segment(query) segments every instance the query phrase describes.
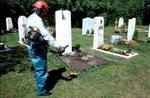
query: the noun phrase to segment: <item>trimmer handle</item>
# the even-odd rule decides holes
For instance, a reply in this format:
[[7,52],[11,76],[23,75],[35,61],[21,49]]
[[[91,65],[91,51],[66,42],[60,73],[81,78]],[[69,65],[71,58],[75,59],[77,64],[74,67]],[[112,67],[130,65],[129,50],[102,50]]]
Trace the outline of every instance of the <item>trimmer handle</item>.
[[62,53],[66,51],[64,50],[70,45],[66,45],[65,47],[59,47],[57,50],[60,55]]

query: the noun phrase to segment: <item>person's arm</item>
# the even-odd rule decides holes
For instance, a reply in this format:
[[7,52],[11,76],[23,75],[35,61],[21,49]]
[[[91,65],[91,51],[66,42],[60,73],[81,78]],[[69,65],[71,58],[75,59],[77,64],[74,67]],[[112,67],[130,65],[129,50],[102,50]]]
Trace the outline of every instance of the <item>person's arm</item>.
[[42,35],[46,41],[47,40],[52,46],[59,48],[57,47],[61,47],[60,46],[57,42],[50,34],[45,27],[42,21],[43,20],[39,21],[38,26]]
[[64,47],[60,46],[54,38],[52,37],[44,26],[45,25],[41,26],[41,32],[43,33],[41,33],[45,40],[47,40],[52,46],[56,47],[57,50],[59,54],[61,54],[66,51],[64,50],[69,46],[67,45]]

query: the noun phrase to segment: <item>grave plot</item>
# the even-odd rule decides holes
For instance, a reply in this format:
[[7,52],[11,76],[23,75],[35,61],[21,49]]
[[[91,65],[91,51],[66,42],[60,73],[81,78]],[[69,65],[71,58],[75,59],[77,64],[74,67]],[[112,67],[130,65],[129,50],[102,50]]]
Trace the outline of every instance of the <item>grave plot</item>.
[[64,62],[65,62],[66,65],[72,70],[78,72],[86,70],[92,67],[98,66],[102,66],[108,64],[108,61],[104,60],[105,59],[100,58],[90,55],[86,54],[88,53],[78,52],[80,53],[77,53],[73,56],[60,56],[60,59]]
[[[70,45],[66,48],[66,49],[64,53],[63,52],[62,56],[59,56],[60,60],[61,60],[69,67],[73,70],[78,71],[86,70],[87,69],[91,67],[91,66],[95,66],[102,65],[106,63],[106,61],[100,58],[95,57],[87,54],[80,51],[76,52],[72,49],[72,40],[71,23],[71,12],[67,10],[59,10],[55,12],[56,26],[56,41],[62,46]],[[83,30],[82,35],[87,34],[87,32],[92,33],[94,24],[94,20],[91,18],[85,18],[83,21],[83,27],[82,32]],[[79,51],[79,47],[80,47],[79,45],[78,49]]]
[[80,47],[81,46],[77,45],[73,47],[75,47],[73,50],[74,54],[72,55],[65,55],[67,56],[62,55],[58,55],[57,51],[56,53],[55,50],[52,49],[48,54],[50,58],[48,59],[53,61],[53,59],[57,61],[58,62],[60,62],[60,65],[56,65],[60,67],[65,67],[69,70],[75,72],[73,71],[77,72],[84,71],[92,67],[99,67],[107,65],[109,62],[101,58],[91,55],[87,54],[86,52],[82,52],[80,49]]
[[[91,48],[97,51],[98,51],[112,55],[121,57],[126,58],[130,58],[139,54],[131,51],[132,46],[134,43],[134,41],[132,40],[135,28],[135,24],[136,20],[135,18],[131,19],[129,19],[128,29],[127,40],[124,41],[126,45],[128,50],[123,50],[114,48],[112,45],[108,44],[104,44],[104,18],[102,17],[97,17],[93,18],[95,19],[94,31],[93,44],[93,48]],[[120,38],[119,36],[118,38]]]

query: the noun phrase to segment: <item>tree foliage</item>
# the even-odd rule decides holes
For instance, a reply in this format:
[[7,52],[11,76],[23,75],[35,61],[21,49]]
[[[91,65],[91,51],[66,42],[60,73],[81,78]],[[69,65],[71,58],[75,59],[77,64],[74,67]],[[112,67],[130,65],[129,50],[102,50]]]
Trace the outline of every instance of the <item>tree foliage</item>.
[[[48,15],[46,19],[49,21],[49,25],[54,25],[55,21],[54,20],[55,11],[61,9],[66,9],[71,11],[72,15],[72,22],[73,26],[76,26],[81,27],[82,21],[83,18],[86,17],[92,17],[92,18],[96,16],[104,16],[106,25],[114,23],[114,21],[120,17],[123,17],[127,22],[129,18],[136,17],[137,19],[137,23],[140,24],[149,24],[150,22],[150,0],[45,0],[49,5],[50,6]],[[28,16],[31,12],[33,2],[37,1],[35,0],[1,0],[0,3],[0,7],[1,17],[4,21],[5,19],[5,18],[9,16],[13,18],[16,22],[19,15],[23,15]],[[5,9],[5,11],[3,10],[1,9]]]

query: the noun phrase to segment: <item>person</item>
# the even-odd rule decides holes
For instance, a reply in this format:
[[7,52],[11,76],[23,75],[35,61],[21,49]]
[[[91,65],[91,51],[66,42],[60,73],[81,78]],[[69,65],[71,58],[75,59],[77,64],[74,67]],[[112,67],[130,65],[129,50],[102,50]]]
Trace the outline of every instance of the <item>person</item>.
[[47,14],[49,6],[48,5],[45,1],[41,0],[37,1],[33,4],[33,12],[28,18],[27,24],[27,28],[30,30],[32,27],[33,31],[40,32],[40,36],[42,40],[37,41],[39,40],[38,39],[36,40],[29,39],[29,43],[28,41],[29,46],[28,49],[30,58],[34,67],[34,74],[36,85],[36,94],[39,96],[46,96],[51,94],[50,92],[46,90],[45,86],[46,84],[46,80],[48,76],[47,67],[47,54],[48,44],[50,44],[55,47],[56,47],[56,49],[62,52],[66,51],[65,50],[65,48],[60,46],[56,41],[49,33],[46,29],[42,20],[43,16],[45,16]]

